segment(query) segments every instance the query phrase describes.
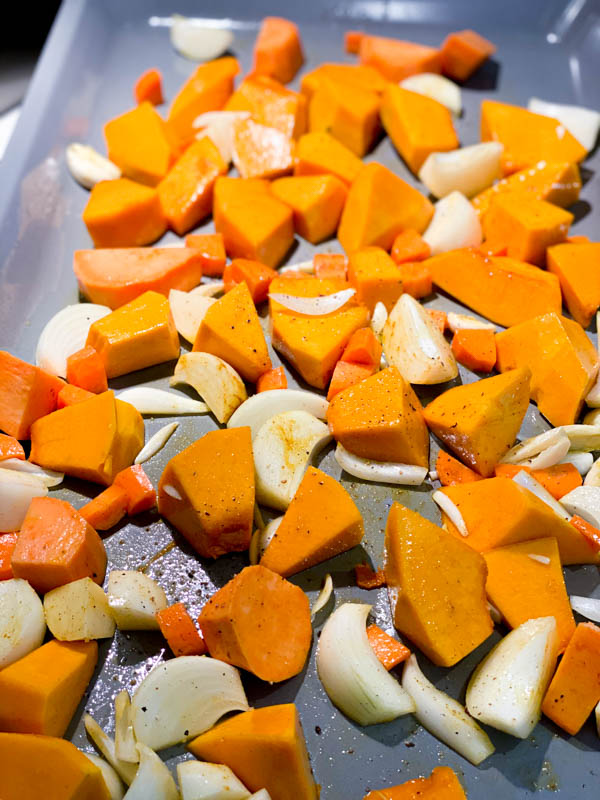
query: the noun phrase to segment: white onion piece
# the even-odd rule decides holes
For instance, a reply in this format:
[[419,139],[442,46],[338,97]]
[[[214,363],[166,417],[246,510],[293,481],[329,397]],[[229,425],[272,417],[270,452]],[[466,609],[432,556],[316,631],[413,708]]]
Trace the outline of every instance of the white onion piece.
[[115,770],[121,779],[128,785],[132,782],[135,777],[137,770],[137,765],[119,760],[116,756],[115,747],[115,743],[89,714],[85,714],[84,719],[85,728],[88,735],[107,761]]
[[555,513],[566,521],[570,521],[571,515],[565,509],[535,478],[525,471],[521,471],[511,479],[519,485],[532,493],[549,506]]
[[595,708],[595,712],[596,727],[598,735],[600,736],[600,701],[599,701]]
[[51,318],[46,324],[38,340],[36,351],[36,364],[41,368],[54,375],[65,378],[67,371],[67,358],[85,346],[91,324],[111,313],[111,309],[105,306],[91,303],[80,303],[65,307]]
[[425,185],[431,194],[438,198],[444,198],[456,190],[468,199],[491,186],[501,175],[501,158],[505,147],[498,142],[484,142],[447,152],[433,152],[426,159],[419,172],[418,177]]
[[0,469],[0,532],[8,532],[20,530],[24,519],[32,499],[36,497],[42,497],[48,495],[48,489],[39,478],[28,474],[7,469]]
[[593,622],[600,623],[600,598],[594,598],[572,595],[569,598],[572,609],[582,616],[593,621]]
[[589,152],[594,148],[600,128],[600,115],[598,111],[579,106],[553,103],[533,97],[528,101],[528,109],[532,112],[557,119],[583,146]]
[[493,753],[495,749],[488,736],[467,713],[461,704],[434,686],[424,675],[418,665],[416,657],[413,653],[407,661],[403,671],[402,684],[407,693],[411,696],[416,706],[415,715],[419,722],[433,735],[475,765],[479,764]]
[[457,191],[453,191],[435,204],[433,217],[423,236],[424,241],[430,246],[432,256],[452,250],[467,247],[478,247],[482,242],[483,237],[479,217],[473,206],[464,195]]
[[373,331],[379,340],[381,340],[385,324],[388,318],[388,313],[385,305],[380,301],[376,303],[373,311],[370,324]]
[[137,748],[139,756],[139,765],[135,776],[125,796],[125,800],[179,800],[180,796],[173,778],[167,766],[154,751],[142,743],[137,743]]
[[117,772],[107,761],[93,753],[84,752],[83,754],[100,770],[108,792],[110,800],[121,800],[124,796],[125,790],[122,782]]
[[196,139],[209,138],[218,149],[224,162],[229,165],[233,161],[234,139],[234,126],[237,121],[246,119],[250,117],[250,113],[242,111],[210,111],[200,115],[194,120],[193,127],[203,128],[196,135]]
[[567,453],[570,447],[570,442],[567,437],[560,428],[553,428],[541,434],[526,439],[514,446],[501,458],[500,463],[516,464],[521,464],[527,466],[533,466],[535,457],[541,454],[548,449],[557,447],[556,451],[553,451],[553,457],[564,450],[554,463],[558,463]]
[[435,470],[430,470],[428,476],[430,481],[437,481],[439,478],[438,472]]
[[[545,469],[554,466],[559,463],[563,462],[568,455],[568,446],[570,446],[567,437],[562,437],[554,443],[535,456],[518,462],[517,466],[524,466],[533,469]],[[567,455],[565,455],[565,448],[567,451]]]
[[101,587],[90,578],[86,577],[57,587],[47,592],[44,597],[44,613],[47,625],[54,637],[60,641],[72,641],[111,638],[115,631],[115,622],[111,613],[106,595]]
[[180,501],[183,499],[181,495],[176,488],[168,484],[163,486],[163,490],[166,494],[175,499]]
[[264,520],[259,506],[256,502],[254,505],[254,522],[257,527],[262,530],[265,528]]
[[600,425],[600,408],[595,408],[584,415],[583,423],[589,425]]
[[503,619],[501,614],[499,610],[488,600],[487,602],[487,606],[490,616],[495,624],[501,624]]
[[569,514],[580,516],[595,527],[600,529],[600,487],[587,485],[577,487],[561,498],[560,504]]
[[330,314],[339,310],[355,295],[356,289],[346,289],[332,294],[318,297],[300,297],[288,294],[276,293],[269,294],[269,298],[295,313],[311,316],[321,316]]
[[462,101],[460,88],[456,83],[441,75],[433,73],[422,73],[410,76],[399,82],[399,86],[407,90],[430,97],[445,106],[453,113],[458,116],[462,113]]
[[570,463],[575,467],[582,477],[586,476],[592,467],[594,462],[593,455],[589,452],[580,452],[574,451],[567,454],[559,463],[564,464]]
[[258,564],[263,554],[277,530],[283,519],[283,515],[275,518],[262,528],[257,528],[252,535],[249,551],[249,560],[251,565]]
[[468,537],[469,533],[463,517],[460,511],[454,502],[445,494],[441,490],[437,490],[432,493],[431,498],[448,517],[457,529],[462,537]]
[[229,50],[233,42],[233,34],[229,29],[207,26],[204,20],[173,14],[170,35],[171,43],[175,50],[188,59],[196,61],[208,61],[219,57]]
[[164,590],[155,580],[141,572],[134,570],[112,570],[109,575],[107,585],[108,602],[117,626],[120,630],[155,630],[159,628],[155,613],[167,607],[168,603]]
[[115,751],[116,757],[123,761],[131,763],[138,763],[139,759],[139,755],[137,749],[132,717],[131,702],[128,691],[124,689],[115,696]]
[[528,557],[533,560],[544,565],[549,565],[551,562],[550,558],[546,556],[533,553],[528,553]]
[[544,617],[529,620],[513,630],[496,645],[477,667],[468,685],[466,696],[466,707],[471,715],[482,722],[521,739],[525,739],[530,735],[540,718],[542,701],[554,669],[558,652],[558,638],[555,617]]
[[190,398],[185,395],[149,387],[134,387],[118,393],[117,398],[132,405],[143,415],[170,415],[201,414],[209,412],[205,403]]
[[325,576],[322,588],[311,610],[311,618],[314,618],[328,603],[333,593],[333,583],[331,575],[329,573]]
[[171,289],[169,293],[169,304],[175,325],[179,334],[190,343],[194,343],[198,329],[208,309],[217,301],[213,298],[200,294]]
[[294,389],[275,389],[261,392],[252,396],[242,403],[230,418],[228,422],[228,427],[237,427],[250,426],[253,440],[259,430],[266,421],[276,415],[284,412],[300,410],[305,411],[315,417],[324,420],[327,415],[329,404],[325,398],[315,393],[307,391]]
[[271,800],[271,797],[269,793],[266,789],[262,789],[257,792],[251,795],[247,800]]
[[0,582],[0,670],[15,662],[41,646],[46,632],[46,624],[42,604],[36,592],[26,580],[18,579],[9,579]]
[[150,439],[145,445],[135,459],[134,464],[141,464],[146,462],[160,451],[165,445],[180,424],[177,422],[172,422],[159,429]]
[[396,680],[381,664],[370,645],[366,631],[366,621],[372,606],[365,604],[345,603],[332,613],[325,623],[320,636],[316,657],[318,675],[331,701],[345,714],[360,725],[371,725],[390,721],[415,710],[415,704],[409,695]]
[[447,324],[449,329],[455,334],[458,330],[491,330],[495,332],[496,328],[494,324],[471,316],[454,312],[449,312],[447,316]]
[[206,352],[192,352],[182,354],[176,365],[174,374],[170,381],[171,385],[184,383],[193,387],[203,399],[211,411],[220,423],[226,423],[230,418],[235,410],[247,399],[247,393],[243,380],[234,368],[221,358]]
[[584,486],[596,486],[600,487],[600,458],[595,461],[585,477],[583,483]]
[[569,438],[571,450],[582,452],[587,452],[596,450],[600,450],[600,424],[596,425],[590,424],[574,424],[561,426],[560,430]]
[[279,274],[284,274],[292,272],[299,272],[310,275],[314,273],[314,264],[313,259],[309,261],[299,262],[295,264],[288,265],[283,267],[279,270]]
[[216,125],[233,125],[234,122],[247,119],[251,116],[250,112],[244,111],[237,111],[219,110],[205,112],[196,117],[193,123],[194,128],[200,129]]
[[159,750],[193,738],[207,730],[225,714],[236,710],[245,711],[249,708],[238,670],[224,662],[205,656],[182,656],[158,665],[145,677],[132,698],[133,725],[137,741]]
[[191,760],[182,762],[177,765],[177,774],[182,800],[248,800],[250,793],[234,774],[228,766],[219,764]]
[[338,464],[349,474],[360,479],[373,482],[415,486],[423,483],[428,473],[428,468],[414,465],[390,462],[379,462],[360,457],[350,453],[338,442],[335,454],[335,458]]
[[11,458],[0,461],[0,469],[10,470],[27,474],[37,479],[44,485],[50,488],[59,485],[64,480],[64,474],[53,470],[45,469],[31,462],[15,458]]
[[189,294],[211,297],[224,292],[224,281],[214,281],[205,284],[201,284],[190,291]]
[[96,151],[93,147],[77,143],[72,143],[65,149],[65,159],[69,170],[74,179],[85,188],[92,189],[97,183],[108,180],[114,180],[121,177],[121,170],[117,165]]

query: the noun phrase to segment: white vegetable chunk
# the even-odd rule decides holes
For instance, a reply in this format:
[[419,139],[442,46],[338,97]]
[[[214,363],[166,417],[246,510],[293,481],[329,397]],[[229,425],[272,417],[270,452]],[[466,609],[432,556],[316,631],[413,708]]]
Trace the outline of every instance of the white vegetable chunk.
[[399,83],[400,87],[429,97],[444,105],[453,113],[458,116],[462,111],[462,100],[460,87],[456,83],[441,75],[433,73],[421,73],[406,78]]
[[47,372],[65,379],[67,371],[67,358],[85,346],[91,324],[112,312],[107,306],[89,303],[80,303],[75,305],[70,305],[55,314],[46,324],[40,335],[36,349],[36,364]]
[[177,765],[177,776],[180,789],[183,800],[247,800],[251,796],[249,791],[226,765],[191,760],[182,762]]
[[246,399],[247,395],[244,383],[236,370],[223,360],[211,354],[203,352],[184,353],[177,362],[174,375],[170,382],[173,385],[184,383],[192,386],[204,400],[212,412],[220,423],[226,423],[234,412]]
[[432,255],[443,253],[452,250],[467,247],[478,247],[482,242],[483,237],[479,217],[475,209],[465,196],[458,191],[453,191],[435,204],[433,218],[423,236],[424,241],[430,246]]
[[233,34],[229,29],[206,25],[206,20],[173,14],[170,35],[171,43],[175,50],[188,59],[196,61],[207,61],[218,58],[229,50],[233,43]]
[[155,752],[144,744],[138,743],[139,765],[135,776],[125,796],[125,800],[179,800],[180,796],[173,778],[167,766]]
[[20,530],[31,502],[36,497],[45,497],[48,493],[48,487],[38,478],[25,473],[0,468],[0,532],[10,532]]
[[499,142],[484,142],[447,152],[434,152],[427,157],[419,172],[419,178],[425,185],[431,194],[438,198],[446,197],[456,190],[467,198],[470,198],[491,186],[501,175],[501,159],[504,148]]
[[534,97],[529,100],[528,107],[530,111],[557,119],[583,146],[589,152],[594,148],[600,129],[600,115],[598,111],[579,106],[549,102]]
[[41,646],[46,630],[46,625],[42,603],[36,592],[26,580],[12,578],[0,582],[0,669],[6,667]]
[[304,411],[323,421],[326,417],[329,404],[325,398],[315,393],[307,391],[294,389],[275,389],[261,392],[250,397],[235,411],[228,421],[228,427],[235,427],[250,426],[253,440],[259,430],[266,421],[278,414],[289,411]]
[[58,587],[46,593],[44,597],[44,613],[48,627],[57,640],[64,641],[90,640],[113,637],[115,630],[115,622],[111,613],[106,595],[101,587],[87,577]]
[[167,607],[168,603],[164,590],[156,581],[141,572],[133,570],[115,570],[109,573],[107,589],[109,606],[117,626],[121,630],[153,630],[159,628],[156,618],[156,613]]

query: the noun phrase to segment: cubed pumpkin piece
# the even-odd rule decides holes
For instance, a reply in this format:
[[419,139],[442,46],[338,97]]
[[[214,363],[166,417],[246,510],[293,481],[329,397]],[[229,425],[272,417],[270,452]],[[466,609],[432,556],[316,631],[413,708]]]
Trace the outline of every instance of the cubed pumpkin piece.
[[87,344],[95,349],[101,357],[108,377],[112,378],[167,361],[178,358],[180,349],[179,338],[171,313],[168,301],[163,295],[153,291],[147,291],[91,325],[88,333]]
[[272,187],[273,194],[292,209],[294,217],[294,224],[296,232],[311,243],[316,244],[335,235],[347,195],[347,189],[342,180],[331,174],[285,177],[273,182]]
[[314,132],[306,134],[299,139],[296,151],[296,162],[294,172],[296,176],[331,174],[350,186],[360,171],[362,163],[358,157],[342,143],[326,132]]
[[37,421],[32,428],[31,451],[31,460],[40,465],[79,478],[108,486],[122,469],[130,466],[144,444],[144,425],[142,417],[132,405],[116,399],[112,391],[108,391],[59,410]]
[[134,515],[146,511],[154,507],[156,503],[156,492],[150,480],[146,474],[141,464],[136,464],[118,473],[114,480],[114,485],[119,487],[125,491],[127,498],[127,514]]
[[62,387],[58,395],[57,402],[57,410],[61,409],[92,398],[94,394],[88,391],[72,385],[67,384]]
[[23,447],[15,437],[0,433],[0,461],[11,459],[25,460],[25,453]]
[[350,254],[348,262],[348,281],[356,289],[357,299],[369,309],[371,313],[378,302],[383,303],[389,312],[394,307],[403,290],[402,280],[399,269],[385,250],[380,247],[370,246],[356,251]]
[[0,534],[0,581],[12,579],[14,577],[11,564],[12,558],[16,545],[18,536],[18,532],[12,532],[10,533]]
[[62,642],[52,640],[0,671],[0,731],[18,733],[40,734],[58,737],[63,736],[81,700],[95,669],[98,653],[97,642]]
[[211,277],[218,277],[222,275],[226,262],[226,254],[224,242],[222,234],[218,233],[214,234],[189,234],[186,238],[185,242],[186,248],[193,248],[198,254],[201,260],[203,275]]
[[311,772],[310,763],[298,712],[294,703],[257,708],[236,715],[210,729],[188,744],[188,748],[197,758],[227,765],[251,792],[265,788],[273,800],[318,800],[319,793]]
[[293,167],[293,147],[292,140],[284,133],[276,128],[260,124],[249,118],[234,122],[232,143],[233,161],[235,167],[242,178],[272,179],[290,173]]
[[93,393],[101,393],[108,390],[107,376],[103,361],[94,348],[87,346],[71,354],[67,359],[67,381],[72,384]]
[[307,102],[305,97],[299,93],[285,87],[279,82],[265,75],[252,75],[245,79],[227,102],[225,109],[233,111],[247,111],[256,123],[278,129],[288,137],[296,139],[306,132],[307,124]]
[[351,186],[342,216],[338,232],[338,237],[345,251],[349,254],[363,247],[374,245],[389,251],[397,235],[405,228],[412,228],[421,233],[425,230],[433,214],[433,206],[427,198],[384,166],[374,161],[363,166]]
[[309,100],[325,81],[332,81],[376,93],[380,95],[386,87],[386,81],[380,73],[372,67],[359,64],[333,63],[325,63],[302,76],[300,87],[302,92]]
[[548,248],[547,253],[547,269],[558,277],[566,306],[573,317],[582,327],[587,328],[600,305],[600,243],[591,243],[572,243],[558,244]]
[[417,174],[427,157],[434,152],[445,152],[459,148],[459,142],[454,127],[451,113],[448,108],[437,101],[425,95],[410,91],[390,83],[383,94],[381,102],[381,117],[383,125],[394,145],[411,170]]
[[377,36],[364,35],[360,37],[359,52],[360,64],[374,67],[389,81],[396,83],[412,75],[422,73],[441,73],[441,55],[439,50],[420,44],[402,40]]
[[156,69],[149,69],[140,76],[136,82],[134,88],[134,94],[135,100],[138,105],[144,102],[149,102],[154,106],[162,104],[164,101],[162,89],[162,77],[160,71]]
[[376,92],[350,84],[324,78],[311,98],[309,108],[309,130],[313,132],[320,131],[328,133],[341,142],[358,157],[362,157],[372,148],[380,129],[379,113],[380,97]]
[[256,389],[257,393],[278,389],[288,389],[288,383],[283,367],[277,367],[269,370],[261,375],[257,382]]
[[104,127],[104,131],[109,159],[119,166],[125,177],[148,186],[156,186],[168,172],[173,159],[173,155],[169,141],[165,123],[150,102],[144,102],[135,108],[107,122]]
[[161,632],[175,656],[205,655],[208,649],[183,603],[176,603],[157,612],[156,617]]
[[457,330],[452,339],[452,350],[458,362],[469,369],[489,373],[494,369],[497,357],[494,331],[487,329],[465,329]]
[[348,388],[373,375],[376,370],[371,366],[360,364],[351,363],[340,360],[336,364],[327,393],[327,401],[329,402],[340,392]]
[[429,246],[417,231],[411,229],[407,229],[399,233],[394,240],[391,251],[391,256],[394,261],[398,265],[411,262],[420,262],[430,257],[431,251]]
[[545,616],[552,616],[556,619],[560,653],[564,651],[575,629],[575,623],[565,585],[557,542],[555,538],[544,538],[514,544],[492,550],[484,555],[488,569],[486,588],[488,597],[510,627],[515,628],[527,620]]
[[453,666],[486,640],[493,630],[493,623],[488,612],[485,591],[487,569],[483,557],[465,544],[413,511],[397,503],[393,503],[388,517],[385,538],[385,573],[395,626],[401,633],[409,638],[438,666]]
[[344,254],[336,253],[316,253],[313,257],[313,264],[315,276],[320,279],[335,279],[343,281],[347,281],[347,266],[348,262],[347,258]]
[[442,44],[441,53],[441,59],[442,71],[453,80],[465,81],[492,55],[496,52],[496,47],[493,43],[471,29],[465,29],[448,35]]
[[340,359],[343,362],[366,365],[376,370],[379,366],[382,352],[382,346],[371,327],[360,329],[353,334]]
[[448,767],[436,767],[428,778],[423,777],[411,780],[399,785],[383,789],[373,790],[366,795],[362,800],[467,800],[467,797],[454,771]]
[[327,415],[327,419],[334,438],[350,452],[367,459],[428,466],[429,452],[429,438],[421,405],[411,386],[406,382],[395,367],[390,367],[339,393],[330,404]]
[[48,415],[56,409],[58,395],[64,384],[59,378],[4,351],[0,351],[0,429],[15,439],[29,439],[32,424],[38,419]]
[[289,576],[320,563],[360,544],[364,534],[364,526],[361,514],[351,497],[338,481],[316,468],[309,467],[302,480],[276,532],[261,557],[260,564],[285,577]]
[[598,358],[595,348],[579,324],[555,313],[550,313],[535,318],[509,328],[496,336],[496,342],[498,358],[497,367],[501,372],[524,366],[531,370],[531,399],[536,402],[541,413],[555,426],[575,423],[580,413],[585,397],[592,386],[598,371]]
[[236,369],[245,380],[255,383],[261,375],[272,367],[265,338],[255,306],[247,284],[243,281],[218,300],[208,309],[201,322],[192,350],[210,353],[223,359]]
[[542,469],[533,469],[524,465],[500,463],[496,465],[495,472],[496,477],[503,477],[514,478],[522,469],[533,476],[557,501],[574,489],[582,485],[583,481],[582,477],[574,465],[570,463],[561,463]]
[[158,512],[181,533],[202,557],[215,558],[228,552],[245,550],[249,547],[253,521],[255,488],[253,459],[250,428],[243,427],[211,431],[179,453],[167,463],[160,480],[158,494]]
[[420,299],[429,296],[432,292],[432,275],[428,264],[422,261],[415,262],[407,262],[399,264],[398,268],[402,283],[403,293],[409,294],[416,299]]
[[294,23],[287,19],[279,17],[264,17],[254,46],[253,57],[253,75],[266,75],[284,83],[291,82],[302,65],[304,59],[298,27]]
[[482,480],[482,476],[445,452],[446,451],[440,449],[436,460],[435,471],[442,486],[449,486]]
[[229,292],[237,285],[244,282],[247,286],[254,304],[257,305],[267,299],[270,283],[276,278],[278,273],[269,267],[259,262],[245,259],[235,259],[224,268],[223,277],[225,292]]
[[137,247],[149,244],[160,238],[167,231],[167,221],[164,215],[157,191],[153,188],[138,183],[127,178],[100,182],[93,187],[82,215],[89,234],[95,246],[101,248]]

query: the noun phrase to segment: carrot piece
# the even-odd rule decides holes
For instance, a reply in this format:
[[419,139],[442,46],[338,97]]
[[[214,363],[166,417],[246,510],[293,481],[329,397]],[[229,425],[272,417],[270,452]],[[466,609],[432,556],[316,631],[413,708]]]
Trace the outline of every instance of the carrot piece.
[[267,299],[270,283],[277,276],[277,272],[273,269],[257,261],[245,259],[234,259],[230,264],[226,266],[223,272],[223,278],[225,286],[225,292],[228,292],[241,282],[245,282],[256,306]]
[[144,470],[142,464],[137,464],[123,470],[117,474],[114,480],[114,484],[124,490],[127,496],[127,514],[131,516],[153,508],[156,503],[156,492],[150,480]]
[[512,478],[521,471],[525,471],[533,476],[555,499],[559,500],[573,489],[582,485],[582,479],[577,469],[571,464],[559,464],[543,469],[533,469],[529,467],[509,464],[498,464],[495,468],[495,477],[503,477]]
[[87,400],[93,397],[93,393],[79,387],[66,384],[59,392],[57,400],[57,409],[61,409]]
[[344,36],[344,48],[346,53],[353,54],[357,54],[359,53],[361,41],[364,35],[362,31],[347,31]]
[[18,533],[13,532],[0,535],[0,581],[13,578],[13,573],[11,563],[12,556],[15,548],[18,536]]
[[360,40],[359,51],[360,63],[374,67],[386,78],[392,82],[397,83],[409,76],[425,72],[436,73],[441,73],[441,53],[437,49],[411,42],[390,38],[367,35],[363,35]]
[[368,639],[370,645],[378,659],[385,668],[388,671],[395,667],[409,658],[411,651],[400,642],[388,634],[375,624],[370,624],[366,630]]
[[447,328],[447,315],[444,311],[436,309],[430,309],[426,309],[428,314],[438,327],[441,333],[443,334]]
[[313,256],[313,264],[315,275],[318,279],[332,279],[347,280],[347,270],[348,262],[346,256],[342,254],[328,254],[318,253]]
[[222,234],[218,233],[214,234],[190,234],[186,236],[185,245],[189,248],[197,249],[201,254],[203,274],[210,277],[217,277],[222,276],[226,261],[226,253]]
[[398,265],[398,268],[402,281],[403,292],[408,294],[417,299],[425,297],[432,293],[432,278],[431,271],[425,262],[406,262]]
[[600,681],[597,677],[600,673],[600,628],[592,623],[586,622],[578,625],[566,649],[542,703],[542,712],[560,727],[572,735],[577,734],[600,699]]
[[496,46],[491,42],[472,30],[467,29],[447,35],[441,49],[441,60],[443,72],[454,80],[465,81],[487,59],[496,52]]
[[288,387],[287,378],[282,366],[268,370],[259,377],[256,388],[258,394],[259,393],[265,391],[277,389],[287,389]]
[[578,515],[573,515],[569,521],[586,539],[591,548],[596,552],[600,551],[600,531],[594,526],[589,523]]
[[36,420],[53,412],[56,408],[58,394],[64,383],[58,378],[4,351],[0,351],[0,430],[17,439],[29,439],[31,426]]
[[79,513],[91,526],[97,530],[105,531],[116,525],[127,514],[127,502],[128,500],[126,492],[118,486],[112,485],[98,495],[79,509]]
[[13,458],[21,460],[25,460],[25,455],[23,447],[15,437],[0,433],[0,461]]
[[466,329],[456,331],[452,341],[452,350],[457,360],[469,369],[488,373],[493,370],[497,358],[496,351],[495,334],[492,330]]
[[362,364],[370,367],[373,371],[378,368],[380,362],[382,350],[381,344],[375,335],[371,328],[364,327],[354,332],[339,361],[355,364]]
[[374,374],[374,368],[365,365],[350,363],[345,361],[339,360],[335,367],[328,390],[327,399],[329,401],[336,395],[343,390],[358,383],[363,380],[370,377]]
[[482,476],[459,461],[444,451],[440,450],[437,457],[435,469],[438,475],[438,478],[443,486],[450,486],[463,483],[467,483],[482,480]]
[[67,359],[67,381],[71,384],[95,394],[101,393],[108,390],[108,385],[106,372],[103,361],[100,356],[94,348],[89,346],[85,346],[71,355]]
[[271,77],[285,84],[292,80],[302,65],[304,59],[298,27],[292,22],[284,18],[276,17],[264,17],[254,47],[253,74]]
[[67,502],[51,497],[40,497],[32,500],[24,520],[11,561],[14,577],[27,579],[38,592],[44,593],[54,588],[84,577],[89,577],[100,585],[103,581],[106,565],[106,552],[102,541],[90,524]]
[[430,257],[431,253],[430,247],[416,230],[410,229],[406,229],[397,235],[392,246],[391,255],[392,259],[398,264],[403,264],[409,262],[416,262],[424,260]]
[[137,106],[146,101],[150,102],[154,106],[162,104],[164,100],[162,89],[162,77],[160,71],[156,69],[149,69],[140,76],[136,82],[134,88],[134,95]]
[[179,602],[157,612],[156,617],[160,629],[175,657],[182,656],[203,655],[207,654],[207,648],[184,604]]
[[354,566],[355,579],[356,585],[360,588],[368,590],[381,587],[386,585],[384,572],[381,570],[374,571],[368,564],[360,564]]

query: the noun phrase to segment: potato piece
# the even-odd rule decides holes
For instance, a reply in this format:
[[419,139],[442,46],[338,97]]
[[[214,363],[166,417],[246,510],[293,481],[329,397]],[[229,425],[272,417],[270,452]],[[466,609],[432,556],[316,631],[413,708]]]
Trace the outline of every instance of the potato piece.
[[88,640],[112,637],[115,631],[115,622],[111,614],[107,598],[102,588],[87,577],[56,588],[47,593],[44,598],[44,614],[50,631],[60,641]]

